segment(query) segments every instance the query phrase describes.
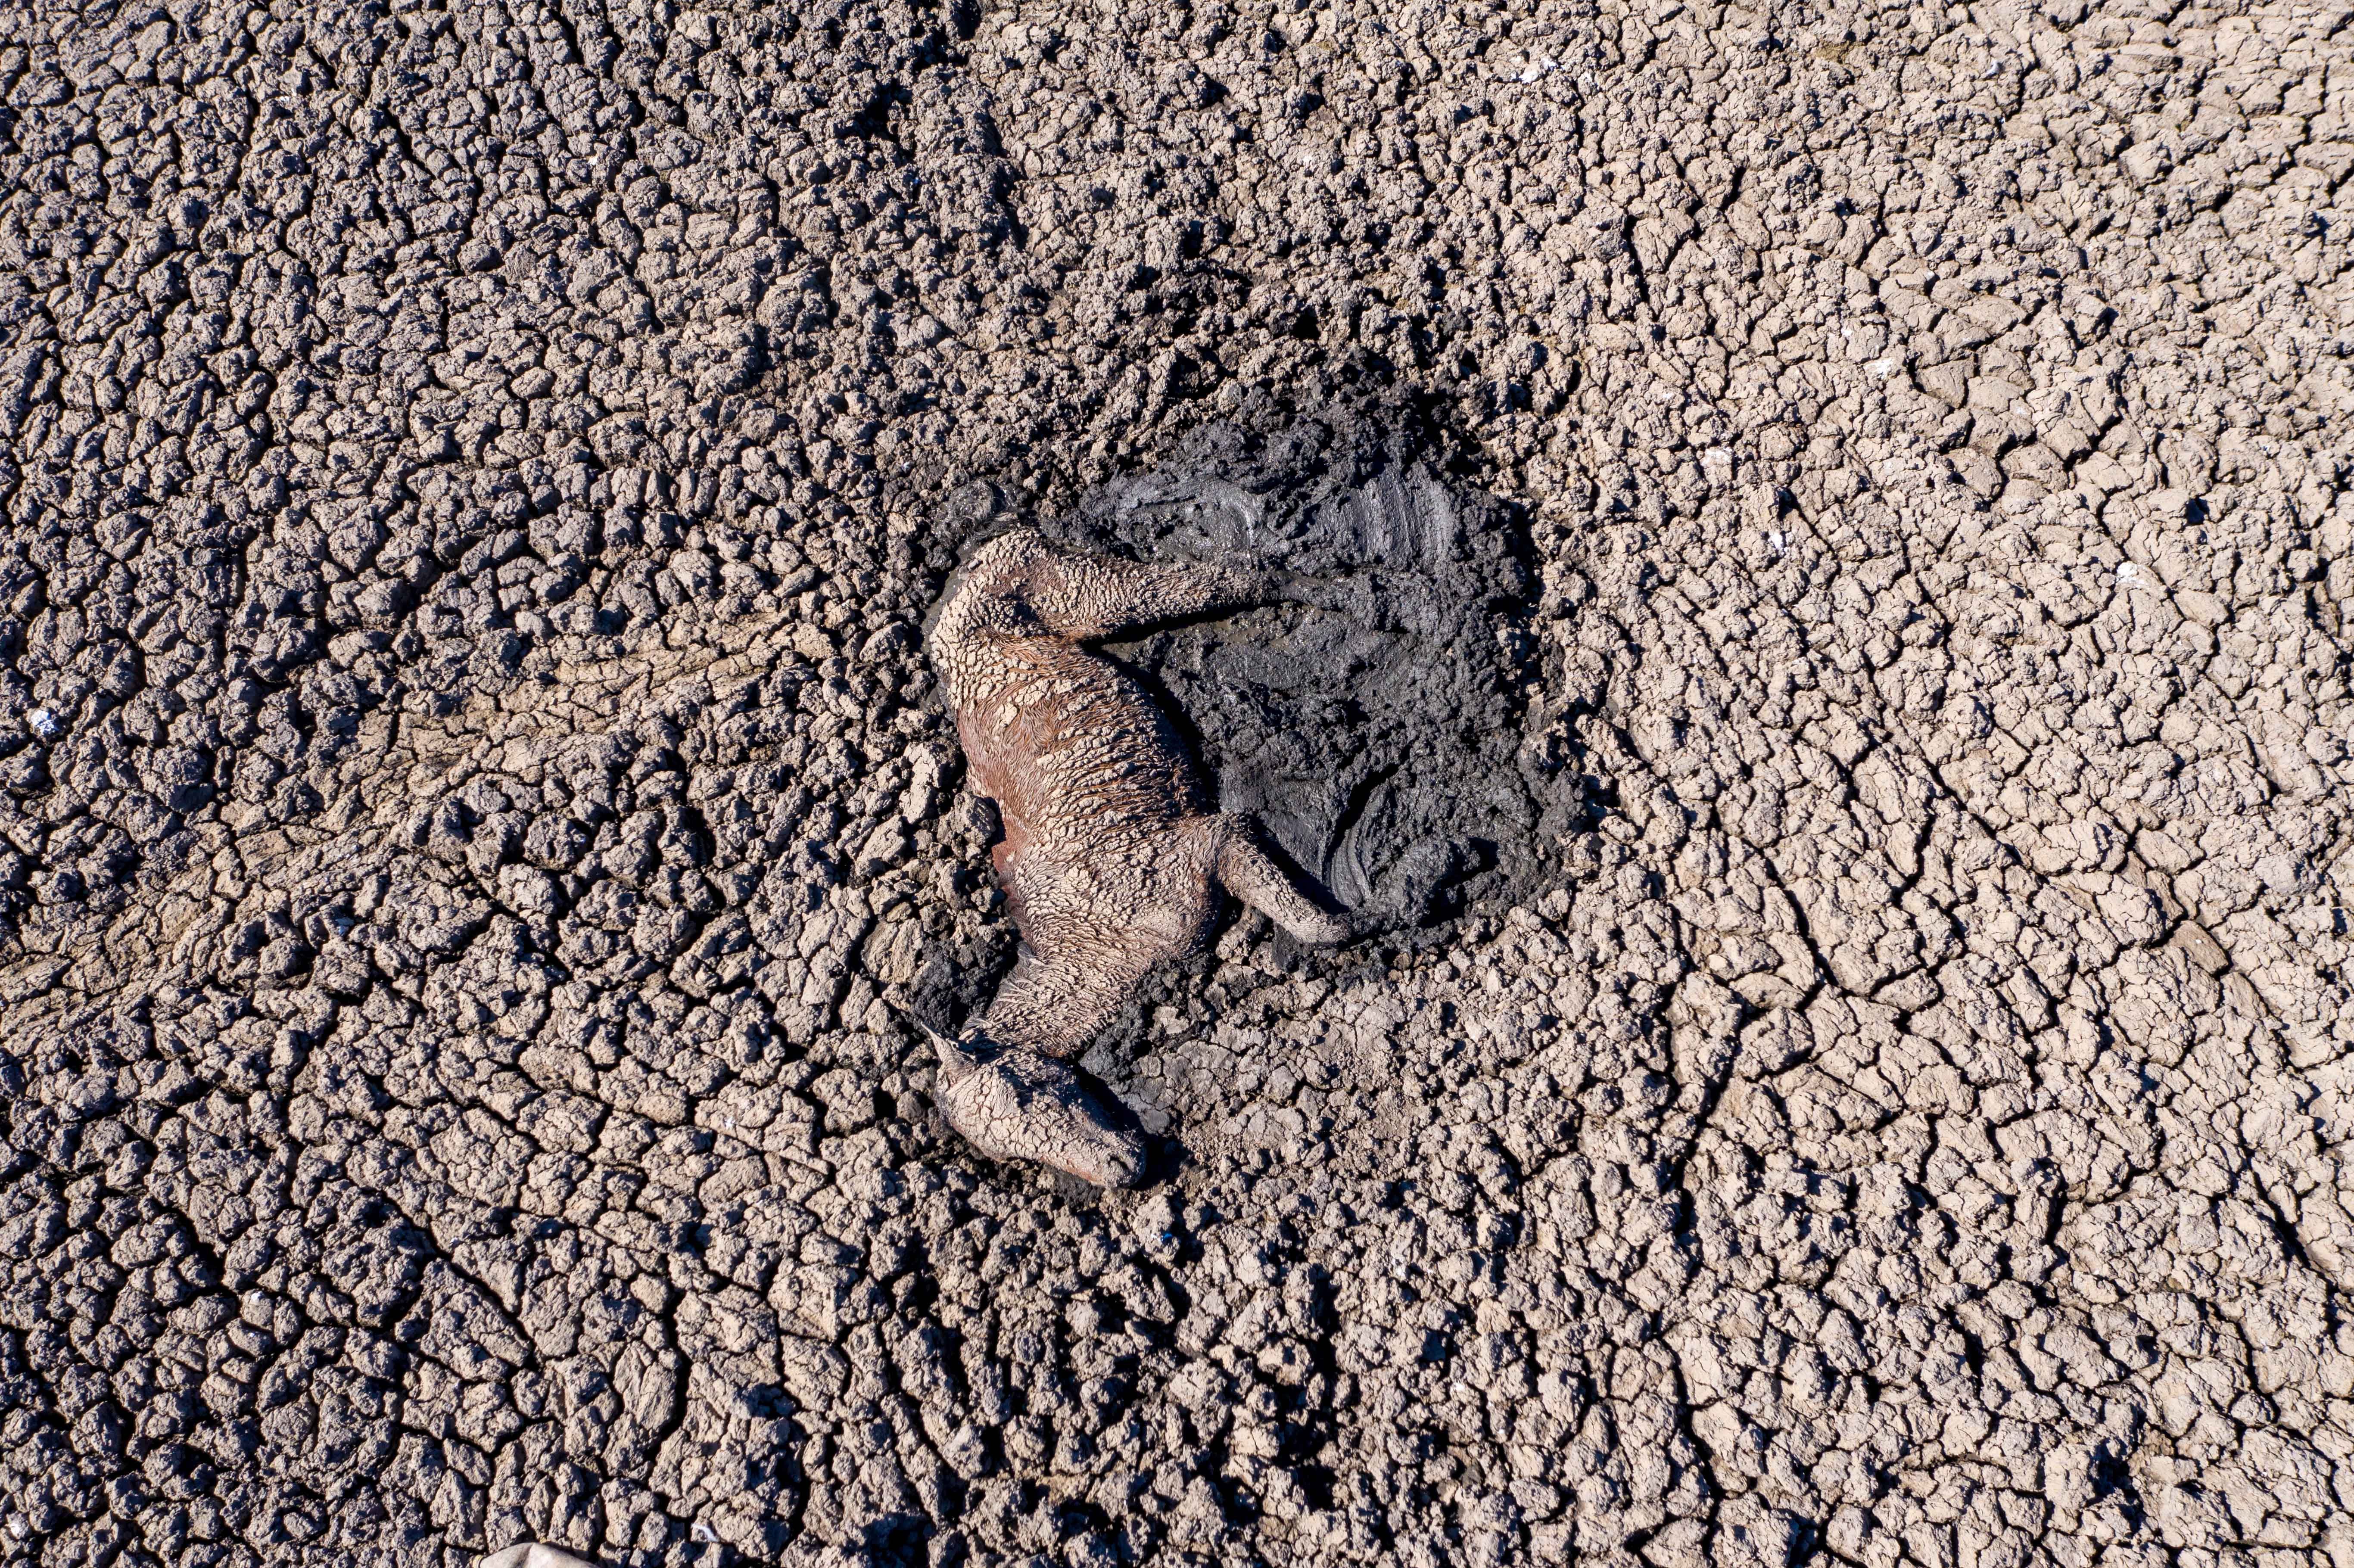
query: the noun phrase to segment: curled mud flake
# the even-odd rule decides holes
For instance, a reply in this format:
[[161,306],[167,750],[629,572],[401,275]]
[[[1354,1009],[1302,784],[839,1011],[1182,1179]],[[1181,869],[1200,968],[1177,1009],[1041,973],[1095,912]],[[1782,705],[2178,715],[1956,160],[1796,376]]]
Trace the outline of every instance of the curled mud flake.
[[554,1547],[540,1543],[519,1543],[483,1557],[477,1568],[597,1568],[590,1561]]

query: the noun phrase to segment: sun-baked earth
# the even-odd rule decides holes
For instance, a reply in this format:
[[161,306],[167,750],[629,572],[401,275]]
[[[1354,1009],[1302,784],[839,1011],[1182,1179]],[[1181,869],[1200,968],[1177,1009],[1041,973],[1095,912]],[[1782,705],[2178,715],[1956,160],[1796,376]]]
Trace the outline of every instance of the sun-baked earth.
[[[0,58],[0,1564],[454,1566],[525,1539],[620,1566],[779,1563],[2344,1564],[2354,1552],[2354,1029],[2348,1006],[2349,600],[2354,594],[2354,25],[2342,4],[1258,5],[370,4],[9,5]],[[1462,479],[1528,519],[1527,735],[1579,792],[1536,878],[1379,966],[1305,965],[1246,920],[1122,1047],[1186,1159],[1158,1188],[1117,1195],[976,1161],[929,1123],[930,1054],[903,1010],[1008,958],[1011,933],[919,635],[961,537],[947,502],[980,482],[1051,518],[1221,422],[1266,432],[1330,406],[1418,409]]]

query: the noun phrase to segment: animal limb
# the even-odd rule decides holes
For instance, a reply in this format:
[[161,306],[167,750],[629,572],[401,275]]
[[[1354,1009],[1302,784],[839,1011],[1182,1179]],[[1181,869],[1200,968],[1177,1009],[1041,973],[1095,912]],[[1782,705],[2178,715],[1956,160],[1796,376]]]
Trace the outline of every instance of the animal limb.
[[1353,933],[1347,917],[1328,911],[1310,899],[1286,871],[1271,858],[1257,840],[1256,826],[1244,818],[1229,815],[1220,818],[1220,844],[1214,872],[1219,884],[1245,905],[1263,914],[1295,938],[1310,945],[1329,945],[1346,941]]
[[1157,623],[1255,602],[1267,595],[1264,574],[1246,568],[1196,565],[1161,566],[1136,563],[1101,553],[1050,550],[1041,542],[1033,562],[1027,604],[1048,633],[1077,641],[1093,641]]

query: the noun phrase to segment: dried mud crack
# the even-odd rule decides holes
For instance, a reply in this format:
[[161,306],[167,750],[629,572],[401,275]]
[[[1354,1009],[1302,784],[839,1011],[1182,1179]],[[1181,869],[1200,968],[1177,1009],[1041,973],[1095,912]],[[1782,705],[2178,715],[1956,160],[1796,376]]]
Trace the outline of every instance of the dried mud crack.
[[[528,1538],[603,1563],[2342,1563],[2354,1550],[2354,1027],[2346,1021],[2354,25],[2333,5],[1337,6],[323,5],[10,7],[0,69],[0,1563],[458,1564]],[[1511,518],[1512,582],[1488,603],[1527,842],[1479,827],[1429,926],[1367,965],[1305,963],[1245,919],[1098,1054],[1153,1100],[1183,1159],[1158,1187],[1111,1196],[977,1163],[935,1133],[909,1009],[980,994],[1010,954],[980,810],[919,648],[976,485],[1051,526],[1110,526],[1099,503],[1340,409],[1414,411],[1435,473]],[[1351,832],[1415,838],[1414,765],[1374,755],[1337,800],[1248,762],[1299,726],[1214,714],[1180,693],[1223,790],[1267,785],[1324,872]],[[1248,653],[1193,630],[1129,653],[1173,692]]]

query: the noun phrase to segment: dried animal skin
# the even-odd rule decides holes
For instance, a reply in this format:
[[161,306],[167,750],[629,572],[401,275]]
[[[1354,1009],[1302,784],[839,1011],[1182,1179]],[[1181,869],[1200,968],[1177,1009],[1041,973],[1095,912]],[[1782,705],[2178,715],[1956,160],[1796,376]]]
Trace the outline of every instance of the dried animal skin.
[[1199,949],[1224,888],[1305,943],[1335,943],[1351,934],[1347,920],[1322,908],[1269,858],[1247,819],[1218,813],[1168,718],[1133,679],[1081,644],[1140,626],[1297,594],[1284,575],[1229,567],[1156,567],[1053,546],[1026,528],[985,546],[954,581],[928,641],[979,790],[999,803],[1005,834],[991,857],[1023,939],[1015,968],[957,1045],[942,1044],[942,1110],[950,1126],[992,1157],[1031,1159],[1101,1183],[1131,1181],[1140,1169],[1140,1145],[1111,1125],[1063,1060],[1078,1053],[1156,964]]

